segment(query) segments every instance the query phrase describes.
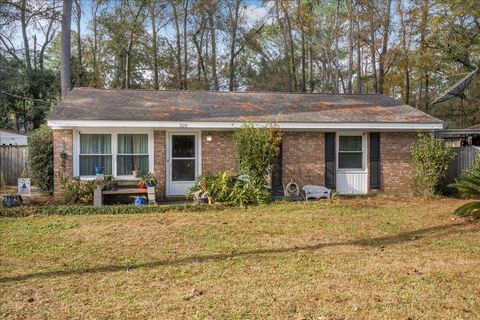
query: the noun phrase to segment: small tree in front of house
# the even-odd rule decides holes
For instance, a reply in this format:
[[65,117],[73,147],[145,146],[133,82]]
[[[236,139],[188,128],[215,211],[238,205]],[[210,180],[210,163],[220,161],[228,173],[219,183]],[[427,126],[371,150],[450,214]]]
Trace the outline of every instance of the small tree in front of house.
[[41,191],[45,193],[51,194],[53,193],[54,179],[53,156],[53,130],[46,125],[42,125],[41,127],[31,132],[28,137],[28,163],[33,182],[39,189]]
[[279,148],[281,140],[281,133],[275,123],[270,122],[260,126],[256,125],[251,122],[245,122],[240,129],[234,133],[235,148],[237,157],[240,163],[240,172],[246,174],[255,179],[263,179],[270,174],[279,153]]
[[426,196],[433,196],[436,192],[438,184],[445,175],[451,162],[454,158],[454,154],[451,148],[443,143],[440,139],[436,138],[432,133],[419,133],[418,138],[412,149],[412,153],[415,170],[414,178],[417,186],[417,191]]

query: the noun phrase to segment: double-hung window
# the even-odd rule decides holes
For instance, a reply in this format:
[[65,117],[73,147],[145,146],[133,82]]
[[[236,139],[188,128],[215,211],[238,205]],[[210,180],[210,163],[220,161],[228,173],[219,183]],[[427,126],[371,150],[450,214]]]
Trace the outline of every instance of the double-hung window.
[[360,135],[339,135],[338,156],[338,169],[364,169],[363,158],[363,137]]
[[96,175],[96,167],[102,167],[104,175],[124,176],[133,176],[132,170],[138,170],[142,174],[146,174],[149,170],[149,134],[123,134],[117,133],[105,134],[79,133],[78,174],[83,177],[91,177]]
[[132,175],[132,170],[139,170],[144,174],[149,171],[148,139],[148,134],[118,134],[117,139],[118,143],[117,152],[117,175],[121,176]]
[[95,167],[102,167],[105,174],[112,175],[112,151],[111,134],[80,134],[79,172],[80,176],[93,176],[96,174]]

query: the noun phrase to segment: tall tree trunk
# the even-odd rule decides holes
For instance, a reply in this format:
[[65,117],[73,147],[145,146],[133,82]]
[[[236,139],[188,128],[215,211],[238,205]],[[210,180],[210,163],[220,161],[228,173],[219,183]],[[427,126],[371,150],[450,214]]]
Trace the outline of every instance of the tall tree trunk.
[[184,0],[184,6],[183,27],[183,46],[184,60],[183,67],[184,65],[183,76],[183,89],[187,91],[187,81],[188,61],[188,56],[187,35],[187,31],[188,11],[189,0]]
[[99,6],[97,1],[94,1],[92,5],[92,12],[93,18],[92,16],[93,36],[93,49],[92,56],[93,64],[94,82],[94,87],[98,86],[99,79],[98,70],[98,41],[97,36],[98,38],[97,21],[97,11]]
[[313,69],[313,47],[311,42],[309,39],[308,44],[309,48],[308,52],[309,61],[308,66],[309,64],[309,88],[311,93],[313,93],[315,86],[314,82]]
[[26,15],[27,11],[26,6],[26,0],[21,0],[20,5],[20,18],[22,35],[25,54],[25,58],[27,67],[30,72],[32,68],[31,62],[30,51],[28,39],[27,34],[27,20]]
[[384,94],[384,84],[386,69],[385,71],[386,58],[388,47],[388,43],[390,31],[390,26],[391,6],[392,0],[387,0],[386,12],[382,18],[383,28],[383,33],[382,50],[380,54],[379,61],[379,75],[378,90],[380,94]]
[[158,52],[157,37],[156,20],[155,3],[154,1],[151,5],[150,12],[151,16],[152,38],[152,52],[154,80],[154,89],[157,90],[159,89],[159,85],[158,56]]
[[77,43],[78,66],[77,75],[77,85],[80,86],[82,85],[83,69],[82,58],[82,54],[81,33],[81,1],[79,0],[75,0],[76,8],[76,17],[77,35],[76,39]]
[[289,48],[290,67],[291,71],[292,83],[292,91],[296,92],[298,90],[297,77],[296,65],[295,52],[294,42],[292,32],[292,26],[290,16],[288,10],[288,2],[282,2],[282,8],[284,12],[286,21],[288,29],[287,32]]
[[339,40],[338,42],[339,34],[339,16],[340,0],[336,1],[335,22],[335,67],[336,69],[334,81],[335,82],[334,86],[336,94],[337,93],[339,93],[339,81],[340,75],[339,54]]
[[64,98],[71,89],[71,28],[71,22],[72,0],[63,0],[62,27],[61,52],[61,90],[62,98]]
[[306,52],[305,37],[305,33],[303,25],[301,27],[301,48],[302,54],[301,61],[302,67],[301,65],[302,75],[302,85],[301,90],[302,92],[306,92]]
[[229,72],[229,91],[235,91],[235,56],[236,56],[235,52],[237,37],[238,22],[241,0],[236,0],[235,5],[231,29],[231,42],[230,49]]
[[[192,37],[192,40],[196,48],[199,64],[198,62],[199,73],[201,72],[203,75],[204,80],[210,88],[207,71],[205,66],[205,62],[203,57],[202,46],[203,40],[204,26],[205,28],[204,21],[204,17],[202,17],[202,22],[201,22],[199,27],[195,32]],[[200,32],[202,32],[202,40],[200,43],[197,36],[201,33]]]
[[362,88],[362,49],[360,25],[360,19],[358,7],[359,6],[358,2],[355,6],[356,16],[356,35],[357,57],[357,64],[356,68],[357,78],[357,92],[358,94],[362,94],[363,89]]
[[176,51],[177,69],[178,87],[180,90],[184,90],[183,79],[182,69],[181,48],[180,30],[178,18],[178,13],[176,3],[174,0],[172,3],[173,11],[173,15],[176,34]]
[[353,5],[354,5],[352,0],[350,0],[349,3],[348,9],[349,21],[349,33],[348,37],[349,53],[348,66],[347,93],[351,94],[353,90],[352,78],[353,76],[354,45],[353,32],[354,26],[353,9]]
[[217,51],[216,38],[216,30],[214,22],[214,12],[212,8],[211,7],[208,11],[209,26],[211,33],[211,58],[212,72],[212,76],[214,88],[215,92],[219,90],[219,85],[217,73],[217,68],[216,64],[217,64],[216,58],[217,54],[216,49]]

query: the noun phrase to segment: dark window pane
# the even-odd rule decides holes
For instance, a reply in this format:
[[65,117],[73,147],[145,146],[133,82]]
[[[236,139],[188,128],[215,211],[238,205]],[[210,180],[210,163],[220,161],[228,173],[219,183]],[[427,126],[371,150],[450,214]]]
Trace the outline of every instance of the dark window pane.
[[339,153],[338,157],[339,163],[339,169],[362,169],[362,153]]
[[142,175],[147,173],[149,168],[148,163],[148,155],[135,156],[133,155],[118,155],[117,158],[117,175],[132,175],[132,171],[135,169],[140,170]]
[[362,137],[360,136],[340,136],[339,139],[339,151],[362,151]]
[[195,179],[195,160],[191,159],[193,160],[172,160],[172,181],[194,181]]
[[80,176],[95,176],[96,174],[95,167],[98,166],[104,169],[103,173],[107,175],[112,175],[112,156],[92,156],[80,155]]
[[172,136],[172,157],[195,157],[195,136],[191,135],[176,135]]

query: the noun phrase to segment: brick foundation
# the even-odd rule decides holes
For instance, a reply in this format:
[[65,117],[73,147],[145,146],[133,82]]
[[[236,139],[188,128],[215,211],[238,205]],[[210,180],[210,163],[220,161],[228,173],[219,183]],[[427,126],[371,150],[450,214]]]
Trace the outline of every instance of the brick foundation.
[[[53,132],[53,141],[54,145],[53,149],[54,163],[54,191],[55,195],[61,194],[62,190],[58,175],[59,173],[63,173],[72,177],[73,173],[73,130],[59,130],[55,129]],[[61,155],[63,146],[64,146],[65,155],[66,155],[65,159],[62,159]]]

